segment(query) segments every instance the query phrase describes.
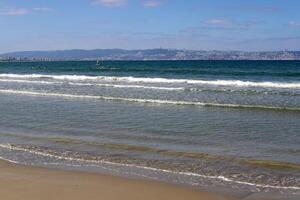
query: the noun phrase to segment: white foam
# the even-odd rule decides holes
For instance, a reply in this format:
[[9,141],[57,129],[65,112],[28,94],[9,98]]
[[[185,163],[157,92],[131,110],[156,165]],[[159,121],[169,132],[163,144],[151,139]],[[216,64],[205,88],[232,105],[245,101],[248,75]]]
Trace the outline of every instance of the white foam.
[[106,76],[97,76],[75,75],[57,75],[35,74],[29,74],[25,75],[15,74],[0,74],[0,77],[5,78],[22,78],[26,79],[28,78],[32,79],[33,78],[49,78],[59,80],[83,81],[110,81],[129,82],[152,83],[166,83],[173,84],[171,83],[184,84],[190,84],[207,85],[222,86],[245,87],[254,87],[277,88],[289,88],[300,89],[300,82],[266,82],[268,81],[260,82],[249,81],[233,80],[208,80],[186,79],[180,79],[158,78],[149,78],[135,77],[127,76],[129,77]]
[[0,82],[9,82],[22,83],[26,83],[41,84],[50,84],[48,85],[56,84],[60,84],[63,82],[58,82],[42,81],[27,80],[15,79],[0,79]]
[[71,82],[68,84],[73,85],[79,85],[84,86],[82,85],[91,86],[109,87],[118,88],[128,88],[145,89],[161,90],[176,91],[182,91],[186,89],[182,87],[160,87],[152,86],[134,85],[127,85],[109,84],[99,84],[81,83],[75,83]]
[[[0,160],[3,160],[10,163],[17,164],[21,164],[19,162],[5,158],[0,156]],[[0,146],[1,148],[1,144]]]
[[262,106],[264,105],[242,105],[236,104],[208,103],[200,102],[178,101],[167,100],[151,99],[142,99],[128,98],[118,97],[104,96],[82,95],[67,94],[59,93],[50,93],[38,92],[19,90],[0,90],[0,93],[3,93],[19,95],[42,96],[52,97],[69,98],[87,99],[104,100],[119,101],[123,101],[141,103],[163,104],[177,105],[202,106],[228,107],[231,108],[252,108],[269,109],[273,109],[290,110],[299,111],[300,109],[300,108],[284,107]]
[[89,76],[81,75],[83,76],[77,75],[56,75],[38,74],[0,74],[0,77],[5,78],[15,78],[28,79],[41,78],[45,78],[63,80],[92,80],[97,79],[97,77]]
[[0,147],[3,148],[11,150],[27,152],[33,154],[41,156],[48,157],[61,160],[73,161],[90,163],[97,164],[104,164],[120,166],[129,167],[154,171],[183,175],[188,176],[192,176],[211,179],[217,179],[221,180],[225,182],[230,182],[239,184],[244,185],[252,186],[262,188],[284,189],[296,190],[300,190],[300,187],[292,186],[282,186],[266,185],[235,180],[222,176],[213,176],[205,175],[189,172],[179,172],[151,167],[141,166],[132,164],[128,164],[118,163],[108,161],[100,160],[88,160],[79,158],[75,158],[63,156],[55,155],[38,151],[36,151],[19,147],[13,146],[9,144],[0,144]]
[[[160,87],[152,86],[134,85],[126,85],[110,84],[92,83],[84,83],[72,82],[68,82],[66,83],[70,85],[81,86],[96,86],[103,87],[122,88],[126,88],[145,89],[161,90],[176,91],[183,91],[186,89],[182,87]],[[31,80],[13,79],[0,79],[0,82],[8,82],[23,83],[42,84],[52,85],[53,84],[63,84],[66,82],[40,81]]]

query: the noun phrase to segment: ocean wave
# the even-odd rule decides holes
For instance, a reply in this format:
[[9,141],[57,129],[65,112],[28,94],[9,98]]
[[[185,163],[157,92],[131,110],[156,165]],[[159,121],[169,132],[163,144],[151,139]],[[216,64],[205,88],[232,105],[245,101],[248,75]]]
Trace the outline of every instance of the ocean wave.
[[160,87],[152,86],[134,85],[126,85],[108,84],[100,84],[82,83],[75,83],[71,82],[70,85],[85,86],[97,86],[104,87],[121,88],[127,88],[144,89],[162,90],[175,91],[184,91],[185,89],[186,88],[180,87]]
[[139,103],[162,104],[176,105],[191,106],[197,106],[216,107],[233,108],[256,109],[264,109],[281,110],[300,111],[300,108],[294,107],[281,107],[271,106],[257,105],[237,104],[215,103],[196,102],[188,101],[175,101],[171,100],[149,99],[142,99],[130,98],[120,97],[104,96],[82,95],[69,94],[59,93],[36,92],[32,91],[16,90],[11,90],[7,89],[9,90],[0,90],[0,93],[4,93],[20,95],[41,96],[55,97],[66,98],[89,99],[99,100],[122,101],[132,102]]
[[62,82],[44,81],[27,80],[17,79],[0,79],[0,82],[8,82],[23,83],[42,84],[52,85],[53,84],[66,84],[78,86],[97,86],[102,87],[121,88],[126,88],[145,89],[162,90],[175,91],[182,91],[187,90],[183,87],[165,87],[153,86],[135,85],[126,85],[110,84],[92,83],[87,83],[69,82]]
[[27,80],[17,79],[0,79],[0,82],[7,82],[22,83],[26,83],[41,84],[51,84],[49,85],[54,84],[61,84],[64,82],[58,82],[42,81]]
[[174,91],[191,92],[195,93],[199,92],[203,92],[226,93],[235,93],[248,95],[257,94],[266,94],[286,96],[300,96],[300,93],[298,93],[293,91],[289,91],[267,90],[245,89],[236,88],[234,89],[217,88],[185,87],[166,87],[158,86],[136,85],[117,84],[101,83],[93,83],[75,82],[51,81],[35,80],[13,79],[6,79],[0,78],[0,82],[26,83],[31,84],[38,84],[53,85],[58,84],[62,85],[65,84],[77,86],[94,86],[112,88],[138,89],[162,90],[169,91]]
[[38,74],[0,74],[0,77],[3,78],[15,78],[26,79],[43,78],[53,79],[64,80],[96,80],[97,78],[97,76],[93,76],[79,75],[56,75]]
[[260,82],[253,81],[231,80],[209,80],[187,79],[180,79],[162,78],[134,77],[130,76],[126,77],[110,76],[98,76],[76,75],[57,75],[35,74],[0,74],[0,77],[5,78],[19,78],[24,79],[45,78],[57,80],[80,81],[111,81],[128,82],[151,83],[162,83],[173,84],[171,83],[180,84],[203,85],[221,86],[244,87],[252,87],[273,88],[285,88],[300,89],[300,82],[272,82],[268,81]]
[[[132,164],[121,163],[108,161],[106,160],[96,160],[80,158],[60,155],[52,154],[48,152],[44,152],[31,149],[24,148],[9,144],[0,144],[0,148],[9,149],[7,150],[16,151],[20,151],[25,152],[39,156],[40,156],[62,160],[89,163],[98,165],[103,164],[119,166],[130,167],[134,168],[147,170],[167,173],[187,176],[191,176],[204,178],[209,179],[217,179],[226,182],[234,183],[244,185],[252,186],[260,188],[282,189],[295,190],[300,190],[300,187],[294,186],[280,186],[264,184],[255,183],[243,181],[235,180],[234,179],[219,175],[205,175],[191,172],[179,171],[175,171],[166,169],[162,169],[153,167],[143,166]],[[15,161],[6,159],[4,159],[10,162],[17,163],[19,162]]]

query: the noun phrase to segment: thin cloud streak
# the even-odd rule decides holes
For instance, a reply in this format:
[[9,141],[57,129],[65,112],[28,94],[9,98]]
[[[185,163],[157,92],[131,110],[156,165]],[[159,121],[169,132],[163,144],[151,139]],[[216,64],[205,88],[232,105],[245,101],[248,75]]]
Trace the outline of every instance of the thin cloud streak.
[[217,30],[232,31],[243,30],[247,30],[253,27],[265,23],[262,21],[231,21],[224,19],[210,19],[202,22],[202,24],[198,26],[193,26],[187,27],[179,31],[179,32],[184,33],[188,33],[195,34],[203,31],[212,30]]
[[291,21],[287,24],[291,27],[299,27],[300,29],[300,21]]
[[242,4],[239,4],[235,5],[223,6],[219,7],[219,9],[228,11],[233,12],[231,11],[246,12],[250,12],[267,13],[272,13],[281,11],[281,8],[271,4],[270,5],[266,5]]
[[50,12],[54,11],[54,9],[47,7],[36,7],[31,10],[42,12]]
[[213,19],[205,21],[206,24],[211,25],[221,25],[222,26],[231,24],[231,23],[223,19]]
[[8,9],[0,10],[0,15],[9,16],[16,16],[25,15],[29,13],[29,10],[25,8],[10,8]]
[[296,40],[300,40],[300,36],[294,36],[290,37],[281,37],[265,38],[259,38],[246,40],[241,42],[242,43],[246,43],[259,42],[272,41],[270,42],[279,41],[287,41]]
[[148,0],[143,2],[143,6],[151,8],[158,7],[163,3],[157,0]]
[[92,3],[92,5],[102,5],[108,7],[119,7],[123,6],[127,4],[127,0],[94,0]]
[[0,8],[0,15],[5,16],[20,16],[29,14],[35,12],[50,12],[54,11],[54,9],[47,7],[36,7],[31,9],[27,8],[11,8],[3,9],[1,10]]

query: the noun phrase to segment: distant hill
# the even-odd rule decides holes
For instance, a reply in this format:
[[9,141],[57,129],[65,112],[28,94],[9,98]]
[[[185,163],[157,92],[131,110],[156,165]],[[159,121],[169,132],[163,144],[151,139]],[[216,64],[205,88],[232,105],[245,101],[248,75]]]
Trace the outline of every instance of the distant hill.
[[300,60],[300,51],[291,51],[257,52],[228,51],[201,51],[187,50],[165,49],[158,49],[136,50],[112,49],[103,49],[87,50],[75,49],[73,50],[43,51],[32,51],[14,52],[10,53],[0,54],[0,61],[11,60],[81,60],[95,60],[99,59],[108,60]]

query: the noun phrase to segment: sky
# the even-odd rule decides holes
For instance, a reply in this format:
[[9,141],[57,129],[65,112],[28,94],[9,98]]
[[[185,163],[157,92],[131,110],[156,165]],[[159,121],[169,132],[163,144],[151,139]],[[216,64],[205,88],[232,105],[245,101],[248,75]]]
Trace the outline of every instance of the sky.
[[16,51],[39,50],[86,49],[120,48],[125,49],[138,49],[161,48],[203,50],[238,50],[247,51],[290,50],[300,50],[300,0],[294,0],[50,0],[0,0],[0,53]]

